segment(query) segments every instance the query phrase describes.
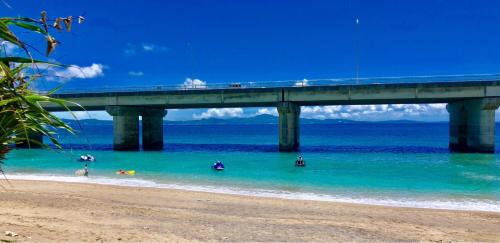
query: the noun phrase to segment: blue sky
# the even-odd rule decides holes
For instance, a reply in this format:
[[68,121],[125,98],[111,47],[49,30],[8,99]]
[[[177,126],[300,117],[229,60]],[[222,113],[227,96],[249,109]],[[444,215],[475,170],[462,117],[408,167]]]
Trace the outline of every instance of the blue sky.
[[[209,84],[239,81],[295,80],[323,78],[354,77],[356,68],[356,46],[359,47],[360,77],[485,73],[500,73],[500,1],[474,1],[454,0],[398,1],[324,0],[298,1],[290,0],[258,1],[189,0],[185,1],[79,1],[1,0],[0,7],[2,15],[18,15],[38,17],[41,10],[46,10],[50,16],[85,15],[86,24],[74,26],[74,32],[57,34],[62,43],[51,58],[67,64],[78,65],[82,70],[61,70],[56,74],[66,77],[48,81],[48,85],[64,82],[66,88],[81,89],[96,87],[111,87],[157,85],[179,85],[189,79],[198,79]],[[413,106],[315,107],[304,108],[303,116],[333,118],[360,110],[359,115],[348,116],[359,120],[390,119],[445,120],[447,116],[442,106],[424,106]],[[170,111],[168,117],[172,119],[187,119],[207,117],[250,116],[262,112],[275,114],[273,109],[257,109],[242,109]],[[359,18],[360,24],[356,27],[355,18]],[[104,114],[95,114],[100,118],[106,118]]]

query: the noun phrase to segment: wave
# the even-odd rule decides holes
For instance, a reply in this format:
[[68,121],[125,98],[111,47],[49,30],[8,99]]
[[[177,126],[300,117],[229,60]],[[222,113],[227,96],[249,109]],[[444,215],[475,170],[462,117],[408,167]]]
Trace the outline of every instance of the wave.
[[[423,199],[404,197],[406,198],[377,198],[371,197],[359,198],[343,196],[315,193],[283,191],[277,190],[253,189],[203,185],[204,186],[196,185],[173,183],[159,183],[149,180],[130,178],[123,179],[103,177],[87,177],[65,176],[42,174],[9,174],[6,178],[16,180],[49,181],[79,183],[110,185],[132,187],[171,189],[237,195],[287,199],[296,200],[305,200],[322,201],[371,205],[420,208],[479,211],[500,212],[500,201],[496,200],[480,199],[449,199],[445,198],[439,199]],[[0,181],[6,180],[2,178]]]
[[466,178],[478,180],[485,181],[493,182],[494,181],[500,181],[500,177],[493,175],[489,175],[479,174],[471,172],[465,172],[463,173],[462,173]]

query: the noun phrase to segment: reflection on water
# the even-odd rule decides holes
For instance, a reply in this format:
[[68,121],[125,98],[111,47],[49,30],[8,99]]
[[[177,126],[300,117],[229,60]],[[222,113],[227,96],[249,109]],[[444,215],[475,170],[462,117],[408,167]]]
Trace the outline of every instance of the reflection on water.
[[454,163],[458,165],[478,165],[491,166],[495,166],[495,163],[497,163],[497,155],[495,154],[491,154],[471,153],[449,153],[450,162]]

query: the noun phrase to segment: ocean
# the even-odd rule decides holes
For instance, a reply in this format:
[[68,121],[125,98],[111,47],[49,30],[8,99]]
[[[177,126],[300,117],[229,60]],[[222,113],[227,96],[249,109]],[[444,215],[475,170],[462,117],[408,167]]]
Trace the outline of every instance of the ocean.
[[[283,198],[360,203],[382,205],[467,210],[500,211],[500,157],[496,154],[457,154],[448,152],[448,123],[361,123],[357,124],[302,124],[301,129],[301,148],[299,152],[283,153],[278,152],[278,126],[274,124],[258,125],[165,125],[164,130],[165,147],[163,151],[116,152],[112,150],[112,125],[85,125],[77,135],[61,134],[60,139],[64,144],[64,151],[36,149],[16,149],[9,153],[3,167],[9,179],[45,180],[178,189]],[[74,176],[74,171],[83,168],[84,164],[77,161],[79,155],[88,153],[94,155],[98,161],[89,163],[89,178]],[[222,160],[227,168],[223,171],[213,171],[210,167],[215,160]],[[307,166],[303,168],[294,166],[294,161],[299,154],[305,158]],[[136,171],[135,176],[125,176],[114,173],[119,169]],[[500,145],[500,137],[497,132],[496,141]]]

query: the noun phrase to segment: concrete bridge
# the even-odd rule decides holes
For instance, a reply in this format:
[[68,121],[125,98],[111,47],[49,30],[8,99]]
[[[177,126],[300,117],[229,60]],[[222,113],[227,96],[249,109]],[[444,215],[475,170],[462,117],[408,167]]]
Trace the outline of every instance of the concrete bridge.
[[[139,150],[139,116],[142,116],[142,132],[143,149],[148,150],[163,149],[163,119],[169,109],[240,107],[276,107],[279,114],[279,151],[297,151],[300,144],[299,133],[300,128],[299,119],[301,106],[324,105],[396,104],[447,103],[447,109],[450,115],[450,135],[449,146],[452,151],[494,153],[495,111],[500,104],[500,78],[495,80],[449,81],[438,81],[395,83],[364,83],[354,84],[338,83],[314,84],[299,82],[289,86],[281,85],[255,85],[233,84],[222,87],[212,87],[202,86],[166,88],[162,86],[152,86],[144,90],[100,90],[81,92],[69,92],[56,94],[52,96],[78,103],[90,111],[105,110],[113,117],[114,131],[114,150]],[[46,105],[45,108],[51,111],[62,111],[60,107]],[[73,110],[80,110],[78,106],[70,105]]]

